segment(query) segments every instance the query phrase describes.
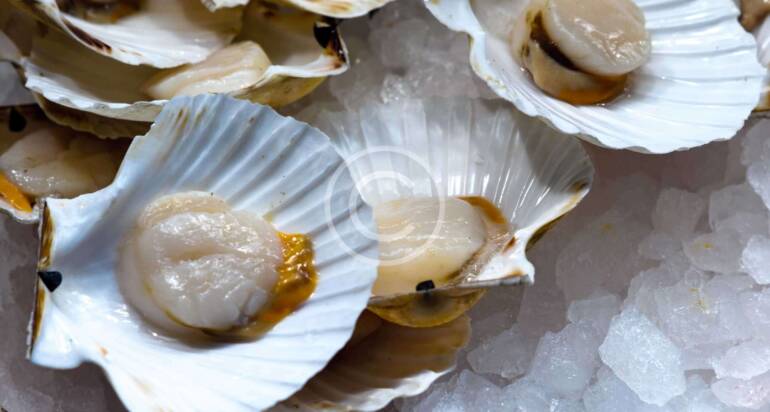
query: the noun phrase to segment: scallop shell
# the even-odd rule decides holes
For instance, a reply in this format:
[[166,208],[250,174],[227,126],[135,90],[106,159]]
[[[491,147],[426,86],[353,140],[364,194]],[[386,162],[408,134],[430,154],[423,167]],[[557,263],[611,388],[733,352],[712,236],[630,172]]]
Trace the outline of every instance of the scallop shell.
[[[394,199],[417,196],[481,196],[493,203],[508,220],[512,235],[484,266],[455,285],[430,291],[434,302],[438,296],[447,298],[467,309],[482,295],[477,290],[502,285],[526,284],[534,282],[535,269],[526,256],[526,250],[557,220],[576,206],[589,191],[593,178],[593,167],[580,142],[554,131],[543,124],[514,112],[505,103],[463,99],[440,100],[408,101],[387,105],[371,105],[354,112],[321,113],[316,120],[322,130],[327,132],[345,159],[365,201],[372,206]],[[420,304],[423,293],[415,293],[399,297],[373,297],[369,306],[379,315],[402,324],[426,326],[414,313],[430,308]],[[410,184],[394,184],[394,179],[377,177],[394,173]],[[435,319],[432,324],[448,321],[461,310],[444,319]]]
[[[471,328],[470,319],[464,315],[448,323],[430,328],[410,328],[386,322],[371,334],[358,341],[353,341],[340,351],[324,370],[307,383],[301,391],[271,410],[271,412],[332,410],[337,411],[376,411],[383,408],[396,398],[406,396],[414,396],[423,392],[436,380],[454,368],[457,353],[468,344]],[[364,316],[376,317],[370,312],[365,312]]]
[[[30,338],[30,360],[39,365],[57,368],[72,368],[87,360],[102,367],[128,410],[219,410],[248,411],[265,409],[295,393],[341,349],[353,333],[355,320],[365,307],[377,270],[368,260],[358,260],[344,251],[340,235],[363,256],[376,256],[376,242],[360,234],[341,206],[357,198],[363,212],[356,224],[372,230],[372,215],[359,196],[342,160],[325,135],[305,124],[276,114],[272,109],[223,96],[203,95],[192,98],[176,98],[168,103],[147,135],[134,139],[114,183],[103,190],[70,200],[47,199],[41,229],[38,294]],[[237,208],[269,216],[278,230],[308,234],[313,240],[318,282],[314,294],[299,308],[255,341],[212,345],[190,345],[152,333],[121,295],[114,274],[118,244],[145,204],[161,194],[187,190],[211,191]],[[325,196],[333,174],[337,177],[335,191]],[[329,205],[333,213],[324,214],[324,205]],[[329,230],[332,220],[337,232]]]
[[119,19],[113,23],[94,23],[71,15],[61,10],[55,0],[36,0],[32,2],[24,0],[10,0],[18,7],[29,11],[39,20],[59,30],[94,52],[129,65],[145,65],[161,68],[175,67],[183,64],[200,62],[213,52],[229,44],[241,28],[241,9],[227,9],[216,12],[211,12],[199,2],[183,0],[143,1],[140,11]]
[[636,0],[637,5],[643,10],[652,43],[652,54],[649,62],[633,74],[626,94],[605,105],[574,106],[551,97],[542,92],[513,58],[505,32],[528,0],[445,0],[424,2],[438,20],[453,30],[468,33],[471,43],[470,62],[474,71],[498,94],[527,115],[540,117],[556,129],[605,147],[651,153],[663,153],[695,147],[716,140],[730,139],[739,130],[758,101],[761,82],[764,72],[756,60],[756,46],[753,38],[745,33],[737,21],[738,10],[731,0]]
[[[14,142],[32,131],[42,128],[51,126],[43,113],[36,106],[28,105],[24,106],[10,107],[0,108],[0,154],[4,151]],[[8,202],[0,195],[0,212],[5,213],[12,217],[15,221],[25,224],[35,224],[39,222],[40,214],[40,209],[37,201],[33,206],[32,212],[28,212],[18,209]]]
[[284,1],[298,8],[322,15],[337,18],[350,18],[359,17],[381,7],[394,0],[286,0]]
[[[105,117],[138,122],[151,122],[164,106],[166,100],[149,100],[140,91],[142,85],[158,71],[149,67],[128,65],[92,52],[53,30],[39,35],[34,40],[31,56],[22,62],[27,80],[26,86],[49,101],[59,105]],[[262,44],[273,63],[256,84],[228,93],[236,97],[273,105],[285,104],[310,92],[327,76],[340,74],[348,68],[347,52],[334,24],[312,15],[303,15],[300,26],[288,24],[297,20],[295,15],[280,12],[254,1],[246,12],[245,27],[239,38],[255,40]]]
[[39,106],[50,120],[60,125],[69,127],[76,130],[93,134],[99,137],[111,139],[120,138],[129,138],[135,136],[146,134],[150,127],[151,123],[110,118],[84,111],[77,110],[51,102],[40,95],[35,93],[32,98]]
[[250,0],[202,0],[202,2],[210,11],[215,11],[221,8],[228,8],[233,7],[244,6],[248,4]]

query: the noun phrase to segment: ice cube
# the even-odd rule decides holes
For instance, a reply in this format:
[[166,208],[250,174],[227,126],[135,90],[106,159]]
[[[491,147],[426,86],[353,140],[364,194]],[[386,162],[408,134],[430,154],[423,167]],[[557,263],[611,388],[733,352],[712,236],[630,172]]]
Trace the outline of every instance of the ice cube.
[[672,256],[681,250],[682,246],[682,242],[676,239],[667,233],[654,231],[644,238],[641,242],[638,249],[638,253],[647,258],[660,261]]
[[770,238],[763,236],[753,236],[749,241],[746,247],[743,251],[741,259],[741,268],[747,273],[759,284],[765,285],[770,283]]
[[537,383],[527,378],[521,378],[503,389],[504,405],[512,406],[507,411],[523,412],[536,411],[549,411],[552,397],[546,392],[546,390]]
[[756,193],[761,197],[766,207],[770,209],[770,161],[762,161],[750,165],[747,170],[747,180]]
[[641,272],[631,280],[628,290],[626,300],[623,306],[634,306],[650,319],[656,321],[658,318],[658,312],[654,294],[658,290],[665,287],[675,285],[688,272],[694,270],[689,261],[683,254],[677,254],[668,258],[658,266]]
[[661,406],[673,398],[683,393],[686,389],[685,375],[682,367],[681,352],[653,323],[633,307],[626,309],[612,320],[607,337],[598,350],[603,362],[645,402]]
[[602,336],[606,335],[611,319],[620,311],[620,299],[617,295],[600,293],[583,300],[573,301],[569,306],[567,313],[568,320],[573,323],[586,322],[592,325],[597,332],[598,336]]
[[730,338],[725,333],[720,323],[717,308],[712,300],[702,290],[708,280],[705,274],[694,270],[689,276],[672,286],[658,289],[654,293],[655,302],[657,307],[657,316],[662,329],[668,336],[682,348],[694,347],[700,345],[717,343]]
[[685,243],[684,248],[685,253],[690,259],[693,264],[700,269],[717,272],[730,273],[737,272],[740,268],[740,259],[742,251],[741,238],[738,232],[732,229],[718,229],[717,231],[701,235]]
[[728,377],[747,380],[753,378],[766,372],[770,371],[770,341],[760,340],[751,340],[740,344],[729,349],[725,355],[713,361],[712,364],[717,377],[722,378]]
[[516,377],[525,373],[531,359],[532,351],[526,338],[522,333],[518,325],[513,326],[496,335],[489,336],[467,354],[467,359],[470,365],[476,373],[486,373],[499,375],[507,379]]
[[584,322],[568,325],[558,333],[546,333],[539,342],[528,377],[542,385],[546,389],[562,396],[572,396],[580,394],[588,384],[598,364],[596,353],[600,340],[592,324]]
[[694,231],[698,222],[702,216],[706,206],[705,201],[697,194],[674,188],[667,188],[662,190],[659,196],[652,215],[652,221],[654,229],[661,232],[667,233],[676,239],[682,240],[690,236]]
[[682,395],[670,401],[668,405],[674,412],[723,412],[724,406],[714,395],[709,387],[701,376],[696,375],[687,378],[687,391]]
[[637,411],[645,405],[631,389],[622,381],[607,367],[603,366],[597,373],[596,381],[590,386],[586,390],[583,395],[583,402],[587,412],[607,412],[630,411]]
[[748,318],[751,331],[755,337],[770,340],[770,289],[765,289],[761,291],[745,291],[740,294],[740,304],[744,315]]
[[502,389],[488,380],[467,370],[463,370],[454,383],[454,389],[451,397],[454,405],[459,406],[459,409],[466,411],[471,410],[495,412],[501,410],[505,410],[504,398],[502,396]]
[[717,230],[722,222],[739,213],[754,214],[765,214],[765,208],[761,199],[748,184],[743,183],[724,187],[711,193],[709,203],[709,222],[712,230]]
[[757,409],[770,404],[770,372],[757,376],[749,380],[744,380],[732,378],[728,378],[720,379],[711,384],[711,388],[713,392],[720,401],[728,405],[742,408]]
[[596,219],[575,235],[558,257],[556,265],[557,284],[563,291],[568,300],[587,298],[598,287],[613,293],[620,293],[627,287],[629,280],[641,270],[649,266],[651,262],[637,253],[639,243],[650,233],[650,227],[645,223],[617,210],[611,210]]

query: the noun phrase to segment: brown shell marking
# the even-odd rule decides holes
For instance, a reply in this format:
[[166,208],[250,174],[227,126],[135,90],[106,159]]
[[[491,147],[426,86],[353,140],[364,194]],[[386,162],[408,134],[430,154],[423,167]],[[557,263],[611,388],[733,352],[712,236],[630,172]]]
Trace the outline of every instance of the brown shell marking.
[[65,21],[64,24],[73,34],[75,36],[86,44],[90,45],[90,46],[101,50],[106,53],[112,53],[112,47],[104,42],[92,36],[81,29],[75,26],[70,23]]

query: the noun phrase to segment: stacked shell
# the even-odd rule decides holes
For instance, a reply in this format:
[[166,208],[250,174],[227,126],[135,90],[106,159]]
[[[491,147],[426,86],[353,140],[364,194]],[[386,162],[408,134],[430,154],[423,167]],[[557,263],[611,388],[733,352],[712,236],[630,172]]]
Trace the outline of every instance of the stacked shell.
[[[0,58],[10,63],[5,77],[22,79],[32,94],[7,93],[0,116],[0,206],[25,223],[40,221],[41,237],[36,304],[31,329],[29,358],[38,365],[67,369],[87,361],[101,365],[129,410],[247,410],[273,408],[335,408],[374,411],[398,397],[416,395],[454,367],[456,355],[468,342],[471,324],[466,312],[491,288],[531,283],[535,272],[524,251],[553,223],[585,197],[592,180],[592,167],[577,143],[498,106],[468,101],[410,102],[403,106],[363,107],[360,113],[326,115],[326,129],[334,134],[334,142],[315,129],[245,100],[275,107],[286,105],[310,93],[327,77],[348,69],[347,51],[332,17],[360,17],[388,0],[263,1],[11,0],[16,9],[2,6]],[[393,172],[415,182],[419,190],[406,194],[385,185],[366,188],[368,176]],[[387,126],[403,109],[402,128]],[[424,167],[421,172],[402,162],[404,156]],[[174,362],[174,370],[157,369],[166,362]]]
[[132,136],[143,133],[168,100],[174,96],[219,93],[275,106],[288,104],[308,94],[328,76],[343,73],[348,66],[345,46],[332,19],[267,1],[240,2],[226,2],[228,6],[211,10],[202,3],[188,0],[174,0],[158,2],[127,0],[100,1],[72,0],[46,0],[33,3],[13,0],[13,3],[44,24],[36,32],[29,51],[20,61],[26,80],[26,86],[35,93],[38,101],[49,117],[62,124],[109,138]]

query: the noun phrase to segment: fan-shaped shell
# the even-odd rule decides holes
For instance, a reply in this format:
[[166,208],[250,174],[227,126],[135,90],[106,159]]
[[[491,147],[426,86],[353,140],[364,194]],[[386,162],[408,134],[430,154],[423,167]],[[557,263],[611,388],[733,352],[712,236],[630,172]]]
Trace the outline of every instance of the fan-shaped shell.
[[452,30],[468,33],[471,39],[470,63],[475,71],[498,95],[511,102],[525,114],[542,118],[557,130],[578,136],[592,143],[615,149],[628,149],[641,152],[662,153],[694,147],[713,141],[731,138],[740,129],[759,99],[760,85],[764,72],[756,60],[756,44],[737,22],[738,11],[731,0],[635,0],[644,13],[652,44],[651,58],[645,65],[632,74],[627,93],[604,105],[575,106],[553,98],[541,91],[514,59],[510,50],[507,31],[528,0],[459,0],[454,1],[433,1],[424,3],[436,18]]
[[[31,56],[22,62],[27,80],[26,86],[52,103],[104,117],[137,122],[151,122],[165,104],[166,100],[151,100],[141,92],[142,85],[159,71],[150,67],[126,65],[81,47],[56,31],[38,34],[33,44]],[[254,1],[247,10],[244,30],[238,38],[242,40],[253,40],[261,43],[273,63],[256,84],[227,93],[233,96],[275,106],[289,103],[312,91],[326,76],[340,74],[348,68],[346,50],[334,23],[327,22],[317,16],[266,7],[262,2]],[[82,129],[83,125],[69,123],[70,126]],[[97,134],[100,130],[88,130]]]
[[371,322],[378,322],[376,315],[366,311],[360,319],[353,339],[335,357],[324,370],[307,383],[303,389],[286,401],[273,408],[271,412],[332,410],[337,411],[376,411],[385,407],[394,399],[406,396],[414,396],[423,392],[436,380],[453,369],[457,354],[468,343],[471,327],[468,316],[462,316],[446,324],[429,328],[410,328],[382,321],[380,326],[357,340],[356,336],[366,325],[366,317]]
[[[376,242],[360,234],[342,206],[352,199],[361,204],[358,225],[373,227],[371,213],[359,197],[341,158],[323,134],[305,124],[278,115],[272,109],[223,96],[203,95],[192,98],[176,98],[168,103],[147,135],[134,139],[114,183],[103,190],[71,200],[48,199],[45,206],[39,264],[40,281],[30,344],[30,359],[38,365],[67,369],[88,360],[102,366],[124,404],[131,410],[262,410],[291,395],[320,370],[351,337],[356,319],[365,307],[375,275],[375,265],[346,253],[341,238],[363,257],[376,255]],[[237,210],[246,210],[269,218],[279,231],[306,234],[312,238],[318,282],[311,298],[255,341],[194,345],[155,334],[125,301],[115,279],[116,249],[144,206],[160,195],[191,190],[209,191],[224,199]],[[337,176],[335,190],[327,193],[332,175]],[[336,233],[328,228],[334,221]],[[327,204],[332,213],[323,212]]]
[[143,1],[139,11],[110,23],[96,23],[71,15],[60,9],[56,0],[38,0],[31,2],[20,0],[10,0],[16,5],[31,12],[37,19],[59,30],[94,52],[129,65],[145,65],[161,68],[175,67],[183,64],[200,62],[212,53],[228,44],[240,30],[241,18],[241,9],[234,8],[211,12],[199,2],[184,0]]
[[372,11],[385,5],[393,0],[286,0],[286,2],[298,8],[306,10],[321,15],[338,18],[350,18],[363,16]]
[[233,7],[244,6],[248,4],[250,0],[202,0],[203,4],[211,11],[215,11],[222,8],[228,8]]
[[[355,112],[321,113],[316,122],[327,132],[345,159],[365,201],[373,206],[394,199],[419,196],[480,196],[492,202],[508,220],[511,235],[500,250],[482,268],[450,286],[429,291],[430,299],[422,299],[426,293],[416,293],[399,297],[374,297],[369,307],[379,315],[402,324],[432,325],[448,321],[473,305],[480,296],[478,290],[499,285],[526,284],[534,280],[535,269],[525,256],[526,248],[536,240],[558,219],[577,205],[589,191],[593,177],[593,167],[579,142],[552,130],[536,120],[515,113],[503,103],[454,99],[398,102],[388,105],[375,105],[364,107]],[[439,313],[430,313],[437,303],[452,301],[460,309]],[[394,173],[409,181],[408,185],[400,185],[392,179],[377,179],[383,173]]]

